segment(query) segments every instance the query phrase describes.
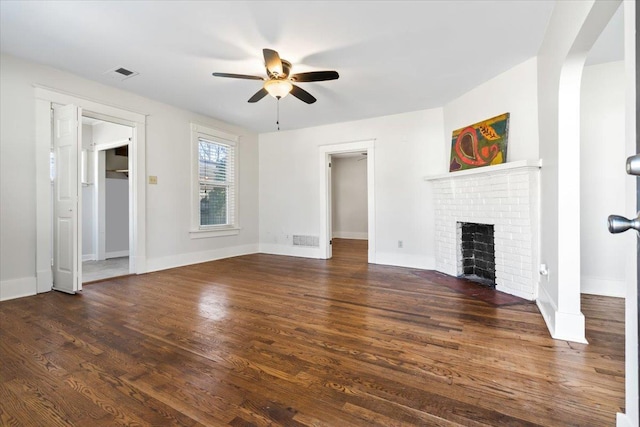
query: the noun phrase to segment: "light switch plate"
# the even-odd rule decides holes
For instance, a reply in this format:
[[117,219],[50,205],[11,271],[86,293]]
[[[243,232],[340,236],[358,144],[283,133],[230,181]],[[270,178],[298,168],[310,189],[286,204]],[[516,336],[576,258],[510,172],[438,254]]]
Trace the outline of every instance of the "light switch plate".
[[149,184],[156,185],[158,181],[157,176],[149,176],[148,178]]

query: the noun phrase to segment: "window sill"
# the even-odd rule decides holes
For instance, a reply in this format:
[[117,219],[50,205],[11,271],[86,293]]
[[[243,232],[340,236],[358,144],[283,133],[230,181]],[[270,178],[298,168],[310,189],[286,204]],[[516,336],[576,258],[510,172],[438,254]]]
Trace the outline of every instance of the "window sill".
[[204,229],[190,230],[189,234],[191,239],[211,238],[216,237],[222,237],[227,236],[238,235],[240,231],[240,227],[227,227],[229,228],[209,229]]

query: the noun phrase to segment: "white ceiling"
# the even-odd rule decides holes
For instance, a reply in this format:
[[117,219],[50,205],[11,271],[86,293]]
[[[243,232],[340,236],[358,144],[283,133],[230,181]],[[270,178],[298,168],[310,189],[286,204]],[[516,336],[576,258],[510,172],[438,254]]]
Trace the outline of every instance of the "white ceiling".
[[[264,76],[262,49],[269,47],[294,64],[293,73],[320,70],[338,70],[340,80],[299,84],[319,100],[308,106],[290,95],[280,101],[280,121],[282,130],[360,119],[442,106],[479,84],[537,54],[554,2],[546,0],[492,1],[287,1],[283,2],[127,1],[4,1],[0,3],[0,49],[4,52],[71,72],[77,75],[260,132],[276,131],[276,100],[268,96],[254,105],[246,102],[262,86],[260,81],[217,78],[210,75],[213,71]],[[124,81],[115,80],[104,73],[119,66],[141,73]]]

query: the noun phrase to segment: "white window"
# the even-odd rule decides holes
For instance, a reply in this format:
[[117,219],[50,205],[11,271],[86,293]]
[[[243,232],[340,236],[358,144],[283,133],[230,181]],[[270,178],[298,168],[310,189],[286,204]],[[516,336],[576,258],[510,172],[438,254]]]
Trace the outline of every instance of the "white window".
[[238,137],[224,132],[198,125],[192,124],[192,156],[193,162],[192,223],[191,238],[238,234],[239,229],[237,222],[237,158],[236,154]]

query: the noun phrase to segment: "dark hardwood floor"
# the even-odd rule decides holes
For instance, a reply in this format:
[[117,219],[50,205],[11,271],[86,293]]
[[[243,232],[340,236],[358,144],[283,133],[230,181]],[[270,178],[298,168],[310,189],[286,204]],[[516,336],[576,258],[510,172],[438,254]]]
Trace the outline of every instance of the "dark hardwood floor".
[[96,283],[74,296],[54,292],[0,303],[0,422],[1,426],[224,425],[348,426],[395,425],[456,426],[615,426],[615,414],[624,405],[624,304],[621,299],[587,296],[583,298],[589,346],[551,339],[535,303],[496,307],[419,277],[410,269],[366,264],[366,242],[335,240],[334,258],[327,261],[257,254]]

